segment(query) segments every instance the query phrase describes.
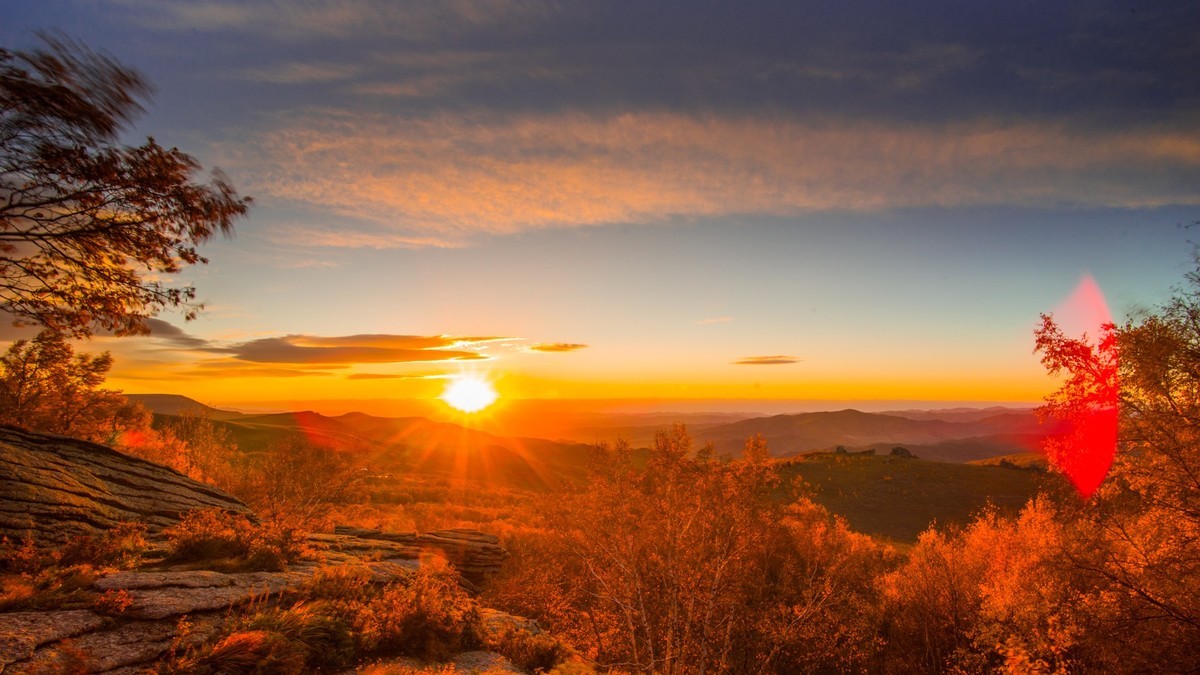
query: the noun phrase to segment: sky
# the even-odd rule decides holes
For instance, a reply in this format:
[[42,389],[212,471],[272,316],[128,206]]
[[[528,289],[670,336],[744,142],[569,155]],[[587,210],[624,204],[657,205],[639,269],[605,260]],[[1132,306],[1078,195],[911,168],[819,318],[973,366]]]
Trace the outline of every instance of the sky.
[[[170,281],[194,285],[208,309],[196,322],[163,313],[147,338],[98,338],[80,348],[114,353],[111,386],[136,393],[180,393],[213,405],[341,411],[394,399],[434,399],[452,378],[468,372],[491,379],[504,399],[659,401],[663,405],[779,411],[800,402],[1035,402],[1054,388],[1031,349],[1040,313],[1074,314],[1069,300],[1095,285],[1116,320],[1164,301],[1192,267],[1200,213],[1200,2],[543,2],[532,0],[264,0],[6,0],[0,47],[36,48],[39,30],[68,36],[140,70],[156,87],[146,112],[125,135],[130,144],[151,136],[223,171],[255,204],[233,239],[213,241],[202,250],[211,262]],[[1082,319],[1069,332],[1096,331]]]

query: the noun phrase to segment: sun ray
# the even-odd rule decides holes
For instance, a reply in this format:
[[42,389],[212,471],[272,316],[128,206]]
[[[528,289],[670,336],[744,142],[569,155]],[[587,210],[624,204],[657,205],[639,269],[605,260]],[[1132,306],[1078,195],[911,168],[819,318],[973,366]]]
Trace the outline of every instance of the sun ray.
[[452,407],[464,413],[474,413],[485,409],[497,400],[498,395],[491,383],[479,376],[467,374],[458,376],[452,379],[441,396],[442,400]]

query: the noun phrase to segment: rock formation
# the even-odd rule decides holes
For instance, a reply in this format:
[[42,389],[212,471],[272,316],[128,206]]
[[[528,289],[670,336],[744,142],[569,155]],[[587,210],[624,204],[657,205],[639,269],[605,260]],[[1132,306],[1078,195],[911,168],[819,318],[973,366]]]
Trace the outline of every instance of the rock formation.
[[246,505],[221,490],[195,481],[169,468],[121,453],[105,446],[65,437],[21,431],[10,427],[0,427],[0,535],[15,540],[30,538],[43,545],[59,545],[78,535],[91,535],[125,521],[143,522],[151,534],[177,522],[183,512],[201,508],[218,508],[251,515]]
[[[467,589],[474,590],[496,572],[507,554],[494,536],[462,529],[420,533],[396,533],[340,526],[331,534],[313,534],[308,542],[317,559],[294,564],[282,572],[223,572],[168,565],[162,560],[152,568],[109,573],[92,583],[93,594],[118,593],[130,602],[117,619],[90,608],[0,612],[0,673],[51,672],[73,653],[87,654],[87,672],[138,673],[173,648],[205,640],[216,634],[230,610],[269,598],[278,598],[307,582],[322,565],[353,564],[367,568],[376,584],[395,581],[417,569],[426,555],[445,557],[459,572]],[[30,537],[42,545],[58,546],[79,535],[93,535],[127,520],[145,523],[151,535],[178,522],[183,513],[197,508],[217,508],[253,516],[246,504],[215,488],[197,482],[167,468],[88,442],[0,427],[0,535],[16,540]],[[497,613],[495,621],[525,621]]]

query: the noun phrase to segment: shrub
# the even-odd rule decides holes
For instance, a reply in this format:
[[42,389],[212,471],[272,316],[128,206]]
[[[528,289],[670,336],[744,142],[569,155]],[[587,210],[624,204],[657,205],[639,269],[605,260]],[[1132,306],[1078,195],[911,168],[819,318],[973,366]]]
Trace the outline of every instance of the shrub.
[[119,616],[125,612],[131,606],[133,601],[131,596],[126,589],[118,589],[107,591],[95,599],[92,605],[92,609],[97,613],[109,616]]
[[0,594],[0,611],[19,611],[39,609],[63,609],[87,606],[91,594],[90,590],[100,573],[91,565],[75,565],[64,568],[50,566],[34,574],[10,575],[1,579],[3,588]]
[[283,528],[271,525],[255,525],[244,516],[215,509],[189,511],[179,524],[166,530],[170,549],[169,559],[176,562],[207,562],[209,566],[230,570],[246,570],[277,571],[308,553],[303,532],[292,528]]
[[345,563],[320,567],[314,573],[301,587],[300,592],[304,597],[334,601],[351,601],[364,599],[374,588],[371,570],[365,566]]
[[122,522],[97,536],[79,536],[72,539],[55,553],[56,563],[63,566],[86,564],[98,567],[115,567],[121,569],[136,567],[141,561],[147,547],[147,542],[145,538],[146,528],[144,524],[133,522]]
[[0,572],[23,573],[35,573],[48,565],[49,561],[45,552],[39,549],[31,538],[24,538],[18,542],[11,540],[7,537],[0,537]]
[[341,666],[347,664],[355,654],[355,647],[349,622],[330,603],[314,602],[300,602],[287,609],[275,609],[261,613],[250,619],[245,627],[250,631],[259,630],[281,635],[289,641],[296,651],[303,654],[305,667],[309,669]]
[[233,633],[220,640],[203,656],[190,663],[184,662],[182,671],[203,675],[213,674],[232,675],[255,673],[270,673],[280,675],[298,675],[309,672],[305,667],[306,654],[282,634],[260,630],[247,630]]
[[363,648],[370,653],[408,655],[426,658],[443,658],[460,650],[474,639],[474,628],[478,622],[478,609],[476,604],[458,584],[457,574],[438,558],[431,558],[409,578],[386,587],[377,597],[357,607],[352,620]]
[[518,667],[529,671],[540,672],[549,671],[573,655],[573,650],[559,638],[546,633],[535,633],[512,626],[507,626],[499,630],[491,632],[483,637],[482,646],[486,649],[503,655]]

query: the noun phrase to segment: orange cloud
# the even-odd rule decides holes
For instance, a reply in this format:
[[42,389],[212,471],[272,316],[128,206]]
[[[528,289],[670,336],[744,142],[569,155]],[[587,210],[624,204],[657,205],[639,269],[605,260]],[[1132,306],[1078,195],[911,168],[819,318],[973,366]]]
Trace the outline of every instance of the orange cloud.
[[[529,349],[522,338],[485,335],[432,335],[363,334],[332,336],[299,334],[238,340],[212,340],[193,336],[182,329],[159,319],[149,319],[150,337],[116,338],[101,337],[106,347],[117,353],[117,377],[128,380],[167,380],[179,378],[269,378],[343,375],[346,380],[403,379],[440,379],[445,375],[424,373],[339,373],[360,364],[429,364],[490,360]],[[574,343],[546,343],[533,346],[536,351],[558,352],[573,351],[587,346]]]
[[220,350],[241,361],[257,363],[315,364],[396,363],[479,360],[489,358],[477,352],[448,348],[460,345],[492,340],[496,338],[458,338],[443,336],[429,337],[373,334],[333,337],[298,335],[257,339]]
[[736,365],[782,365],[798,363],[801,360],[797,357],[782,355],[774,355],[770,356],[760,356],[746,357],[733,362]]
[[546,343],[531,345],[528,349],[532,351],[551,353],[558,353],[575,351],[589,347],[585,344],[569,343]]

